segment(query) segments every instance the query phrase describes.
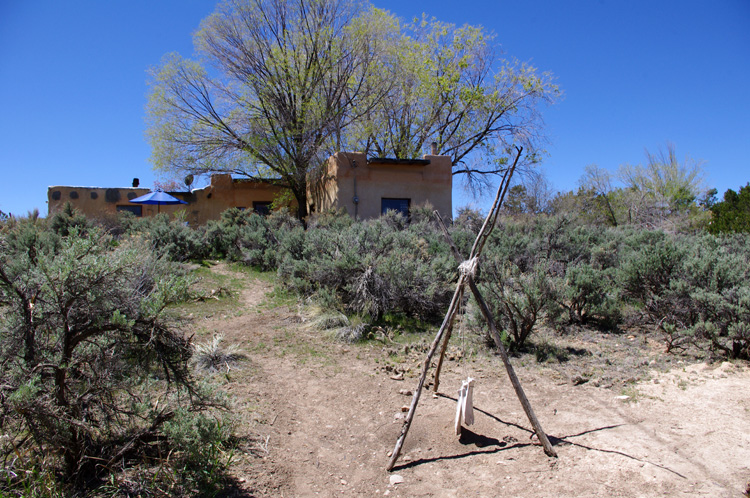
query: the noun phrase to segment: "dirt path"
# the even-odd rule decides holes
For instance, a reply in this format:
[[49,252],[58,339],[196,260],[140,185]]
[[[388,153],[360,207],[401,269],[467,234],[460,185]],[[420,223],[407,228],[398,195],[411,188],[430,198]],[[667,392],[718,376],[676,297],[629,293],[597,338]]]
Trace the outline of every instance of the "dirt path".
[[[742,496],[750,479],[750,370],[742,364],[692,365],[666,373],[644,372],[649,379],[631,386],[627,400],[618,391],[588,384],[576,385],[537,366],[515,366],[534,409],[557,448],[559,459],[548,458],[530,439],[531,429],[497,358],[479,355],[470,361],[448,361],[442,379],[440,396],[424,393],[398,465],[390,475],[384,470],[405,416],[401,409],[412,398],[400,392],[415,389],[422,353],[417,347],[362,345],[343,345],[308,327],[295,308],[266,306],[264,296],[272,290],[269,283],[254,280],[242,291],[240,312],[195,320],[201,331],[222,333],[228,343],[240,344],[250,358],[241,368],[229,372],[225,387],[237,400],[237,409],[245,418],[245,427],[259,437],[261,450],[239,457],[232,470],[249,496],[390,496],[394,497],[585,496],[643,497],[648,496]],[[474,401],[476,422],[458,438],[453,431],[456,390],[466,374],[477,378]],[[386,365],[410,368],[404,381],[392,380]]]

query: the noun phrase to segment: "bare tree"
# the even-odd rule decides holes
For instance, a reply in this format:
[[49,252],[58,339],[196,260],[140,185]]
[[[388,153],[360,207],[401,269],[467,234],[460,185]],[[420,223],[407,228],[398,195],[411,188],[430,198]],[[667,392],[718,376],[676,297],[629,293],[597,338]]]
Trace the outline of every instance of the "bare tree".
[[162,169],[193,173],[225,171],[249,177],[266,179],[290,189],[298,203],[300,219],[307,215],[307,182],[332,151],[332,140],[337,131],[357,118],[356,112],[366,112],[365,91],[374,67],[374,40],[366,35],[363,5],[345,0],[226,0],[203,24],[195,36],[195,43],[201,62],[191,61],[174,54],[167,56],[159,67],[154,70],[149,103],[149,129],[155,166]]

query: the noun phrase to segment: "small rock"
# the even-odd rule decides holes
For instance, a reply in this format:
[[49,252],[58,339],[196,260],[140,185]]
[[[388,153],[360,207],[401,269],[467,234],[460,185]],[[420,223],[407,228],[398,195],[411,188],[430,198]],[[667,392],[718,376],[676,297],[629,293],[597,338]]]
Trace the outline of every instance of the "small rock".
[[396,485],[404,482],[404,480],[402,476],[395,474],[390,476],[390,484],[392,485]]
[[589,379],[583,377],[579,375],[580,376],[575,376],[572,380],[573,385],[575,385],[575,386],[583,384],[589,381]]
[[390,379],[400,381],[404,379],[404,375],[402,371],[401,373],[395,374],[397,375],[390,376]]
[[412,390],[402,389],[398,392],[402,395],[408,396],[412,396],[413,394]]
[[401,412],[408,412],[410,407],[405,405],[401,407]]
[[620,396],[615,396],[615,399],[620,400],[626,400],[630,398],[630,396],[626,395],[618,395]]
[[347,481],[343,479],[342,478],[340,482],[342,486],[343,485],[346,485],[347,483]]

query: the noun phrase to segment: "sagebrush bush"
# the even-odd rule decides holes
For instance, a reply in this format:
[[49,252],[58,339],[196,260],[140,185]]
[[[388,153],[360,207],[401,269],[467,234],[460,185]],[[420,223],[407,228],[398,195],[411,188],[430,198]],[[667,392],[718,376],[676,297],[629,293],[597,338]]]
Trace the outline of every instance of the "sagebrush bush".
[[612,328],[620,322],[621,318],[620,308],[621,304],[618,298],[613,272],[608,269],[599,269],[587,262],[570,265],[566,268],[564,278],[555,281],[558,285],[553,294],[553,300],[566,311],[568,323],[583,324],[590,323],[593,319],[606,328]]
[[750,358],[750,259],[747,247],[735,251],[730,248],[736,238],[706,236],[687,239],[681,238],[680,242],[684,247],[681,263],[669,286],[659,298],[659,314],[654,317],[672,342],[676,338],[678,343],[690,342],[717,355],[733,358]]
[[[401,313],[427,320],[438,320],[450,297],[450,280],[454,278],[449,269],[453,264],[448,247],[435,227],[426,222],[407,223],[401,215],[391,214],[380,219],[354,223],[346,214],[332,214],[322,218],[305,230],[295,228],[280,236],[281,263],[278,271],[285,285],[305,295],[320,293],[328,302],[339,302],[348,313],[369,315],[374,321],[388,313]],[[335,293],[337,299],[331,299],[331,293]]]
[[[551,302],[552,291],[547,276],[547,267],[544,261],[539,262],[530,272],[522,272],[519,267],[511,263],[494,260],[484,261],[483,272],[484,278],[479,285],[496,323],[502,332],[504,341],[510,351],[517,351],[523,347],[538,321],[540,321]],[[487,334],[486,342],[491,345],[491,338]]]
[[61,211],[52,215],[49,221],[50,228],[56,233],[62,236],[68,236],[72,228],[77,228],[79,232],[84,232],[91,224],[87,218],[75,210],[70,202],[66,202]]
[[170,220],[167,214],[160,214],[156,216],[144,218],[138,218],[129,226],[129,233],[144,236],[149,242],[152,250],[164,255],[174,261],[184,261],[194,259],[201,259],[208,256],[208,247],[202,242],[200,232],[193,230],[180,221]]
[[189,279],[170,263],[153,252],[138,236],[116,243],[94,226],[83,231],[71,225],[66,236],[47,228],[43,220],[19,220],[0,231],[0,376],[3,380],[0,398],[0,456],[6,465],[25,465],[7,479],[0,482],[0,492],[16,495],[28,486],[28,476],[60,476],[56,484],[80,487],[96,486],[105,475],[148,454],[168,454],[170,442],[163,432],[164,424],[174,417],[177,409],[187,408],[197,415],[211,401],[196,391],[187,366],[191,354],[190,341],[163,320],[164,307],[187,296]]
[[[518,349],[542,322],[560,329],[576,323],[614,330],[623,320],[625,306],[639,322],[661,332],[670,348],[691,344],[713,354],[747,358],[746,278],[749,247],[747,235],[715,236],[683,234],[679,235],[633,226],[607,228],[580,224],[578,218],[560,215],[502,217],[489,239],[476,277],[510,344]],[[220,220],[194,231],[161,217],[144,221],[126,220],[129,233],[144,233],[154,248],[174,260],[221,257],[277,272],[283,285],[302,296],[313,297],[340,312],[362,316],[373,323],[390,314],[401,314],[430,322],[438,322],[444,314],[457,278],[457,264],[427,205],[413,209],[408,219],[393,211],[376,220],[356,221],[342,211],[319,213],[309,219],[307,228],[283,210],[267,217],[236,209],[226,211]],[[475,211],[463,210],[449,229],[460,253],[468,254],[484,219]],[[72,212],[57,220],[61,232],[79,224]]]

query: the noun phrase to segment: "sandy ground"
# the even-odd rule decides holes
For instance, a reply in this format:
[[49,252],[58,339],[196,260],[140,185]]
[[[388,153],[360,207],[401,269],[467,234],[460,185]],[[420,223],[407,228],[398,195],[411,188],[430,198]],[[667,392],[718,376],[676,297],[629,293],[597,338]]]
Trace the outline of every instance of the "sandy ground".
[[[246,284],[232,313],[220,312],[192,319],[199,338],[221,333],[227,343],[240,345],[248,359],[223,376],[224,388],[233,396],[242,420],[241,429],[253,438],[253,447],[237,453],[231,471],[238,485],[232,496],[311,497],[315,496],[468,497],[516,496],[521,497],[626,497],[681,496],[743,497],[750,480],[750,370],[745,363],[695,364],[674,362],[668,371],[651,369],[654,360],[637,363],[638,375],[625,384],[612,381],[607,371],[597,371],[590,382],[576,381],[570,369],[591,369],[572,360],[565,369],[516,358],[513,363],[537,416],[553,442],[559,458],[549,458],[531,439],[532,431],[499,359],[487,353],[446,361],[438,394],[424,392],[396,468],[390,474],[385,469],[406,415],[401,408],[409,405],[414,390],[425,347],[388,344],[345,345],[310,327],[303,312],[292,306],[269,307],[266,297],[272,286],[259,280]],[[457,436],[453,428],[458,386],[468,374],[477,379],[474,396],[476,422]],[[630,337],[649,359],[662,355],[656,344]],[[404,371],[404,380],[392,380],[395,372]],[[616,371],[619,363],[606,361]]]

